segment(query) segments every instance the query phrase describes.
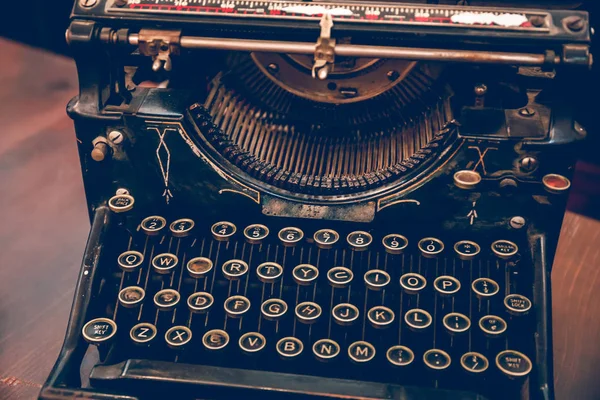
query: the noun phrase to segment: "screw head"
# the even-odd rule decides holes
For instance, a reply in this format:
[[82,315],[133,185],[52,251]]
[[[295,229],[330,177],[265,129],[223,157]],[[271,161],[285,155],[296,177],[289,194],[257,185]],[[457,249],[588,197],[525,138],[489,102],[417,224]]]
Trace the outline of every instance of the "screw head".
[[79,5],[84,8],[89,8],[93,7],[97,4],[98,0],[79,0]]
[[118,190],[117,188],[116,195],[128,195],[130,194],[128,190],[124,188],[119,188]]
[[279,68],[278,64],[274,63],[270,63],[267,67],[269,71],[269,72],[273,74],[278,72],[279,70]]
[[537,169],[539,164],[538,160],[535,157],[531,156],[525,156],[519,161],[519,165],[520,169],[526,172],[531,172]]
[[479,84],[474,87],[474,91],[475,95],[480,96],[482,96],[486,94],[487,92],[487,86],[484,84]]
[[545,22],[545,18],[543,16],[537,15],[535,15],[531,17],[529,21],[534,27],[540,27],[544,26]]
[[535,110],[531,108],[526,107],[524,108],[523,108],[518,111],[519,115],[523,116],[524,117],[533,117],[536,113],[536,111]]
[[576,32],[581,31],[585,27],[585,23],[582,18],[576,17],[567,22],[566,25],[569,30]]
[[112,143],[117,145],[122,143],[124,139],[124,136],[122,132],[115,130],[114,130],[109,133],[108,138]]
[[526,223],[525,219],[523,217],[519,216],[515,216],[511,218],[509,223],[512,228],[516,229],[520,229],[524,227]]

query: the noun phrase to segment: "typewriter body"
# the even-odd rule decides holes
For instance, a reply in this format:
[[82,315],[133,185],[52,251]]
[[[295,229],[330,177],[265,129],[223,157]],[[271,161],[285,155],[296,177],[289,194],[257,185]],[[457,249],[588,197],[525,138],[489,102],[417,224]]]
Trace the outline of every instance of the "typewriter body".
[[504,2],[420,2],[416,3],[174,0],[79,0],[75,5],[67,38],[77,62],[81,92],[66,108],[75,123],[91,225],[64,347],[39,398],[141,399],[158,398],[220,398],[553,399],[550,275],[577,149],[587,132],[573,119],[572,77],[591,66],[589,17],[584,8],[571,2],[528,4]]

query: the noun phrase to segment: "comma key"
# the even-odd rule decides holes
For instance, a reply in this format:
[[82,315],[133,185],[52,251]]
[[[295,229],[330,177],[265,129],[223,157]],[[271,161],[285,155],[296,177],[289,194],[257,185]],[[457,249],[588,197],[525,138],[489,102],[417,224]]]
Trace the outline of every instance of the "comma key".
[[414,359],[414,355],[413,351],[409,348],[405,346],[400,345],[396,345],[389,348],[386,354],[388,361],[392,364],[396,366],[407,366],[411,364]]

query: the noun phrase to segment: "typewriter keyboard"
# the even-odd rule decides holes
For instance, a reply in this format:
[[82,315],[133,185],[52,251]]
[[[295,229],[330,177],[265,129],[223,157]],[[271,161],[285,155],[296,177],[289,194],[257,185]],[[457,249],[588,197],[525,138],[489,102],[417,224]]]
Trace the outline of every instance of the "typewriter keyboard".
[[186,218],[169,221],[157,215],[138,220],[129,219],[110,231],[110,249],[102,257],[102,279],[82,333],[86,341],[110,349],[102,363],[114,364],[132,358],[286,373],[474,391],[493,398],[514,398],[534,368],[534,327],[531,265],[520,258],[519,243],[513,238],[446,238],[433,235],[412,236],[400,229],[380,232],[323,226],[318,227],[288,226],[276,219],[272,224],[241,224],[235,221],[201,222]]

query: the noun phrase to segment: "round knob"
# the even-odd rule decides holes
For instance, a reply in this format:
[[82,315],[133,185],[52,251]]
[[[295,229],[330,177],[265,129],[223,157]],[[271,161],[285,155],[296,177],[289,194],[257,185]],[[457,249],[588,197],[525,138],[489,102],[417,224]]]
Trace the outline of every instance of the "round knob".
[[109,147],[106,142],[105,138],[98,137],[93,142],[93,148],[91,154],[92,160],[99,162],[103,161],[107,155],[109,151]]
[[455,173],[453,179],[454,177],[454,182],[456,186],[462,189],[471,189],[481,182],[481,177],[479,173],[475,171],[467,170],[462,170]]

